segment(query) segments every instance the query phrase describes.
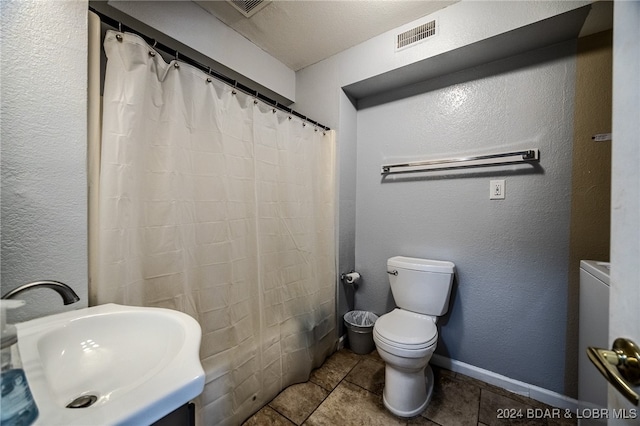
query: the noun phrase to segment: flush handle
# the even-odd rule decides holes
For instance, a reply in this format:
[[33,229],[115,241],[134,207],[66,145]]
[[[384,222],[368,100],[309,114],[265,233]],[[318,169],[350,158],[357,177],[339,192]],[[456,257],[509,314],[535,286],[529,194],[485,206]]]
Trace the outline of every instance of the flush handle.
[[396,276],[398,275],[398,271],[397,270],[393,270],[391,271],[387,271],[387,274]]
[[640,385],[640,349],[633,341],[623,338],[617,338],[614,342],[611,350],[602,349],[593,347],[587,347],[587,353],[590,360],[604,377],[610,383],[624,396],[632,403],[637,406],[639,405],[640,397],[631,387]]

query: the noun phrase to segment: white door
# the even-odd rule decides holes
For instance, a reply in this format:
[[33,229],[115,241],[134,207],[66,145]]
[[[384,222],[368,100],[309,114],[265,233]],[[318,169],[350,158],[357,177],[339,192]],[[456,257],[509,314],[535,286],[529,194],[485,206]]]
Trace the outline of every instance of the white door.
[[[612,151],[611,246],[611,285],[610,304],[609,345],[618,337],[625,337],[640,345],[640,1],[614,1],[613,72]],[[608,403],[610,416],[614,413],[625,413],[636,419],[609,419],[609,425],[640,425],[640,407],[634,406],[613,387],[609,385]],[[640,394],[640,385],[633,389]]]

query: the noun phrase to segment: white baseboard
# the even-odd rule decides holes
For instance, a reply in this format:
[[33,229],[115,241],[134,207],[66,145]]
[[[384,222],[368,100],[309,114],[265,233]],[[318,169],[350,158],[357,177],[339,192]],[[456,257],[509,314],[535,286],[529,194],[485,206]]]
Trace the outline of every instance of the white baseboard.
[[455,360],[450,359],[440,355],[434,354],[431,359],[430,363],[457,373],[460,373],[465,375],[504,389],[513,393],[533,399],[557,408],[568,409],[574,411],[580,407],[579,401],[561,394],[533,385],[523,382],[477,367]]

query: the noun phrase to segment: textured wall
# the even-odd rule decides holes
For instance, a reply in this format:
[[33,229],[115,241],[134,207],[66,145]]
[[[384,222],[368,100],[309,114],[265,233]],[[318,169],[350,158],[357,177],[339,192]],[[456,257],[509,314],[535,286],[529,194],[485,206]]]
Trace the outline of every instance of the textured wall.
[[1,256],[2,294],[21,284],[38,279],[57,279],[70,285],[81,298],[81,302],[63,308],[61,299],[53,291],[42,289],[23,294],[28,306],[14,318],[20,321],[69,309],[76,309],[87,305],[87,228],[86,177],[87,5],[86,1],[3,1],[1,5],[2,24],[1,149],[1,234],[2,252]]
[[[384,313],[395,307],[385,271],[387,258],[398,255],[453,261],[458,269],[449,314],[440,321],[441,334],[436,353],[563,394],[564,383],[571,176],[571,159],[575,64],[575,42],[568,42],[446,76],[414,86],[414,96],[358,111],[356,235],[356,268],[366,277],[357,295],[356,307]],[[435,159],[525,148],[540,148],[541,156],[539,167],[507,166],[423,175],[400,175],[382,180],[379,172],[381,164],[398,160]],[[489,200],[489,179],[506,179],[506,200]]]
[[612,31],[605,31],[578,40],[578,48],[576,62],[576,90],[573,156],[571,247],[571,274],[573,282],[578,283],[580,259],[587,259],[609,261],[611,160],[611,141],[601,142],[592,142],[591,135],[611,132],[612,44]]
[[[359,120],[354,108],[341,89],[378,75],[386,75],[387,82],[398,79],[394,84],[404,81],[403,72],[411,64],[424,63],[424,73],[432,75],[449,73],[442,70],[452,66],[445,60],[434,64],[433,58],[447,57],[460,64],[466,63],[463,58],[494,57],[497,51],[504,53],[504,42],[491,42],[498,36],[511,33],[523,27],[530,28],[553,17],[583,6],[589,2],[459,2],[431,15],[390,31],[313,65],[296,72],[296,103],[293,108],[337,130],[339,195],[339,272],[346,272],[355,267],[355,261],[353,253],[356,221],[355,208],[356,168],[362,167],[356,160],[362,147],[356,152],[357,135],[352,130],[352,124]],[[412,48],[397,52],[393,50],[395,34],[435,18],[440,20],[440,35],[428,42],[419,44]],[[338,290],[339,314],[347,312],[347,303],[344,299],[350,296],[341,284]],[[365,308],[361,302],[368,297],[365,282],[355,294],[356,308]],[[529,31],[528,35],[517,41],[525,45],[537,44],[540,31]],[[391,94],[397,98],[405,96],[404,88]],[[366,99],[359,99],[358,103],[366,103]],[[378,163],[372,173],[380,169]],[[470,364],[475,365],[473,360],[467,360]],[[375,102],[380,103],[379,97]]]
[[[591,140],[592,135],[611,132],[612,60],[612,31],[609,30],[578,39],[576,63],[576,90],[573,153],[570,239],[568,316],[569,320],[567,338],[567,372],[576,371],[577,358],[576,353],[586,350],[578,347],[579,292],[580,260],[584,259],[605,261],[609,261],[611,173],[611,141],[595,142]],[[565,375],[569,395],[577,395],[577,375]]]

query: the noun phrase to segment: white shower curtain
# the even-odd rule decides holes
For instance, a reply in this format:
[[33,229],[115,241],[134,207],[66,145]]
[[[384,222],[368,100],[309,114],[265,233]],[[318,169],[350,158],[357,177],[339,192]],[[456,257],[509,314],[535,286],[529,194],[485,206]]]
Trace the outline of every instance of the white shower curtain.
[[323,132],[232,88],[181,62],[168,64],[139,37],[125,33],[119,42],[115,32],[108,32],[103,44],[108,58],[104,93],[97,265],[90,289],[92,305],[112,302],[132,305],[165,307],[186,312],[198,320],[202,328],[201,359],[207,378],[198,413],[202,424],[238,424],[288,385],[307,380],[310,373],[334,348],[336,342],[335,293],[336,288],[334,202],[334,132]]

